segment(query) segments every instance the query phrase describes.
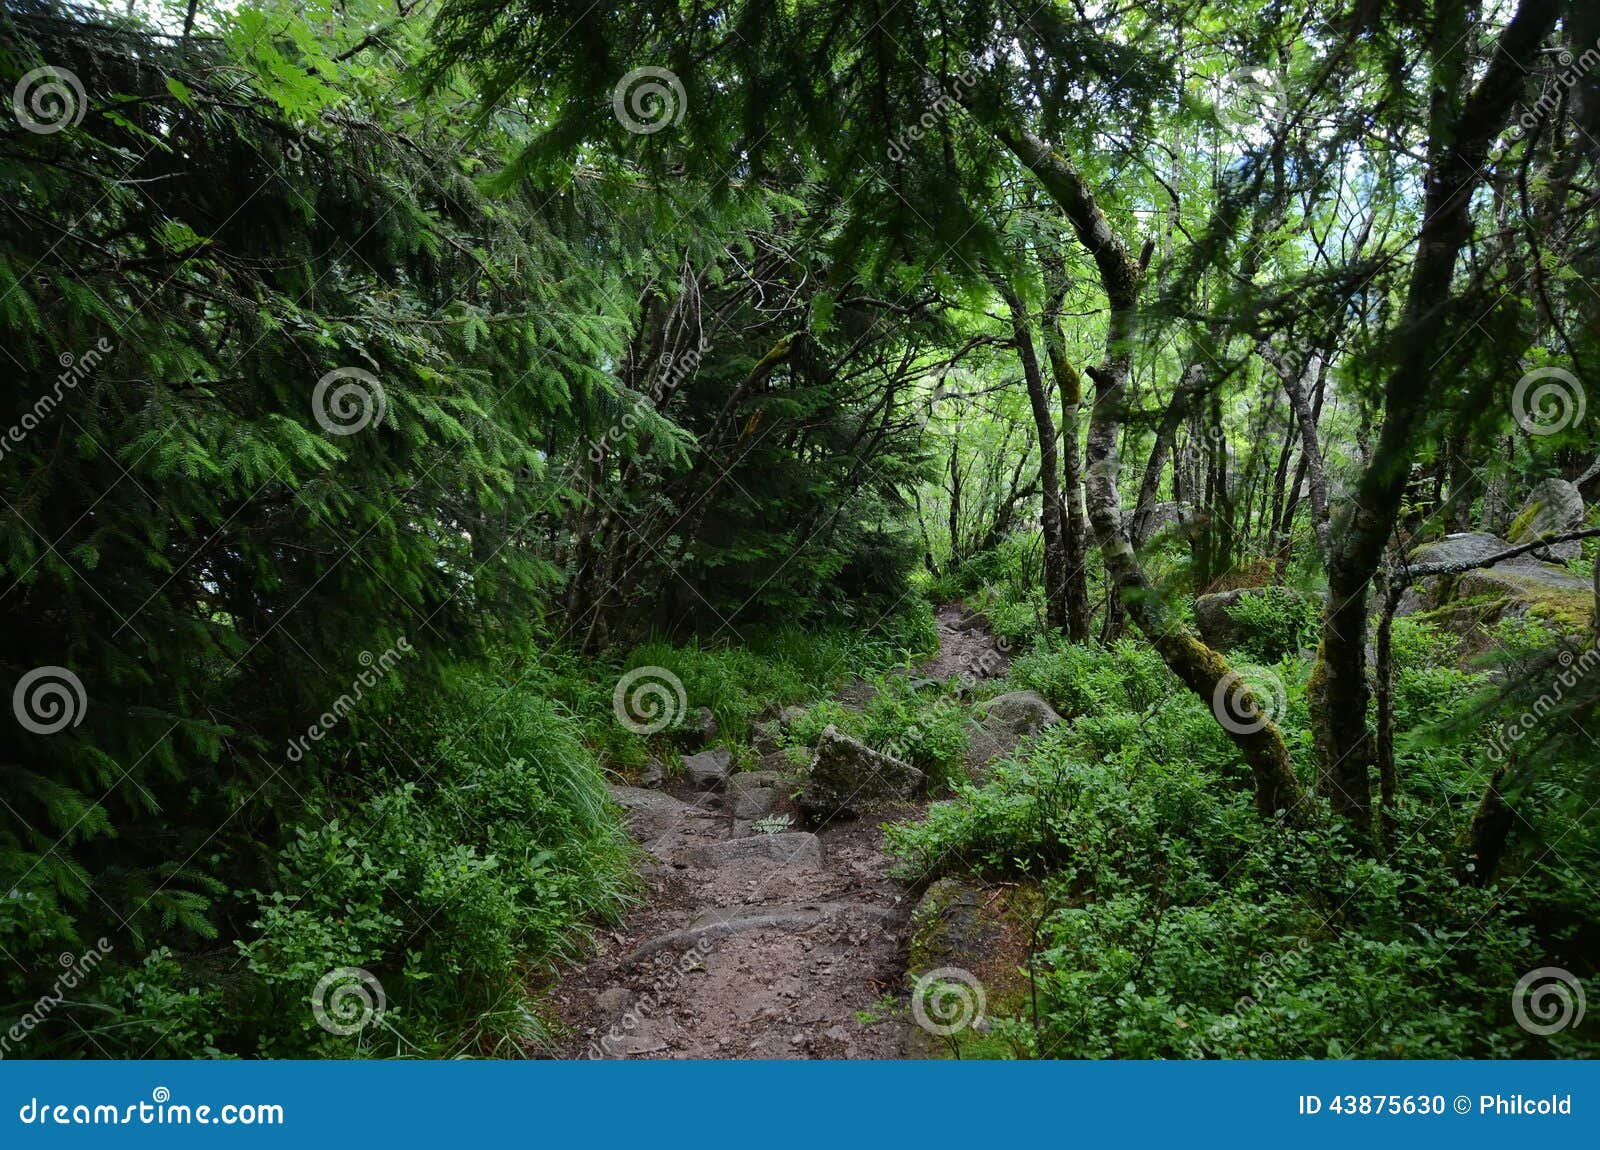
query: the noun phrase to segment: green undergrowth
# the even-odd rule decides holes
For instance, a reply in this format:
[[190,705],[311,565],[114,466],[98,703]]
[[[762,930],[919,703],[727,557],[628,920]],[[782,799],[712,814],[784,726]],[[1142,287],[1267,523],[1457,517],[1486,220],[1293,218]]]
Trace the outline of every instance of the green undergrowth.
[[[1034,960],[1039,1009],[995,1020],[992,1035],[1027,1057],[1538,1057],[1600,1054],[1600,1037],[1592,1023],[1542,1038],[1516,1025],[1511,990],[1526,971],[1547,965],[1593,974],[1585,866],[1600,841],[1597,819],[1557,789],[1533,806],[1495,885],[1480,886],[1463,862],[1457,842],[1487,781],[1482,730],[1439,734],[1480,696],[1483,680],[1451,663],[1454,642],[1414,620],[1399,620],[1395,629],[1397,718],[1405,736],[1396,747],[1402,791],[1387,846],[1373,853],[1324,813],[1300,831],[1262,823],[1253,811],[1246,772],[1206,706],[1172,682],[1154,655],[1129,643],[1106,649],[1043,640],[1014,664],[1011,682],[1043,692],[1068,721],[1040,736],[1025,762],[1002,762],[983,786],[964,786],[954,800],[934,804],[924,822],[891,826],[888,839],[908,878],[938,875],[1023,876],[1041,884],[1046,906]],[[1303,777],[1313,764],[1304,691],[1312,664],[1293,658],[1260,669],[1283,687],[1274,709]]]

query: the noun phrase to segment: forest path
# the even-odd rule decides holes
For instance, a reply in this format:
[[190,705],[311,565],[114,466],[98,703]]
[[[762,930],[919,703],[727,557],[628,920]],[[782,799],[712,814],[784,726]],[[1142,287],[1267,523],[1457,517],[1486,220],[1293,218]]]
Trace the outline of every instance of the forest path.
[[[552,1006],[567,1030],[564,1057],[703,1058],[900,1058],[907,1038],[903,1006],[911,891],[892,876],[881,824],[919,817],[929,800],[879,808],[865,819],[830,823],[811,834],[736,835],[723,795],[676,782],[663,791],[614,786],[612,794],[630,810],[630,830],[648,849],[642,872],[647,898],[618,931],[604,933],[587,963],[566,975],[551,991]],[[939,608],[940,653],[916,668],[919,676],[939,681],[1004,672],[1005,660],[992,639],[959,604]],[[837,696],[848,705],[858,705],[871,689],[857,682]]]

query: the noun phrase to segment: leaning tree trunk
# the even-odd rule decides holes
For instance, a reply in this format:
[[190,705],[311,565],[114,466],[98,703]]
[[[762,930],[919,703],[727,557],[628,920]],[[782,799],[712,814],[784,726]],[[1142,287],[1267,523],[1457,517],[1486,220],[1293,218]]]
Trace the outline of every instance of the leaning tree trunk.
[[1459,253],[1471,233],[1469,206],[1491,143],[1499,134],[1557,14],[1560,0],[1523,0],[1500,40],[1483,78],[1457,114],[1453,106],[1455,81],[1464,81],[1470,66],[1455,27],[1438,29],[1446,48],[1437,56],[1423,219],[1401,321],[1395,338],[1396,360],[1384,388],[1384,421],[1374,453],[1357,486],[1354,502],[1331,537],[1321,659],[1311,681],[1311,710],[1320,763],[1319,787],[1335,809],[1363,829],[1371,822],[1371,774],[1377,755],[1368,722],[1370,691],[1366,673],[1367,590],[1396,522],[1413,458],[1417,425],[1440,381],[1433,370],[1438,340],[1450,316],[1451,284]]
[[1124,529],[1118,487],[1120,467],[1118,445],[1132,357],[1140,279],[1151,248],[1136,260],[1115,233],[1072,161],[1031,133],[1000,124],[995,134],[1037,177],[1067,217],[1080,243],[1092,253],[1110,308],[1103,364],[1088,371],[1097,385],[1088,435],[1086,505],[1108,572],[1126,611],[1180,681],[1209,705],[1242,754],[1253,773],[1255,805],[1266,818],[1296,808],[1302,795],[1280,732],[1253,693],[1219,654],[1200,641],[1166,608],[1149,583]]

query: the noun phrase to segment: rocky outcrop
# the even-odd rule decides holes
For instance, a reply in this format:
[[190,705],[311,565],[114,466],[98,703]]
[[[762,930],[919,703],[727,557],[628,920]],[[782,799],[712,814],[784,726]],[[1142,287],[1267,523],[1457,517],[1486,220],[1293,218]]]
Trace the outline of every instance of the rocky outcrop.
[[1197,631],[1204,642],[1215,650],[1226,652],[1242,645],[1252,639],[1264,637],[1255,634],[1246,626],[1233,618],[1231,612],[1243,598],[1273,594],[1303,602],[1305,597],[1291,588],[1277,586],[1244,588],[1198,596],[1193,605]]
[[855,817],[875,803],[908,799],[917,793],[924,781],[922,772],[901,760],[875,751],[830,724],[820,735],[800,803],[801,810],[807,817],[820,821]]
[[907,1030],[906,1058],[998,1057],[1009,1052],[989,1038],[989,1018],[1019,1014],[1030,992],[1026,971],[1030,961],[1030,943],[1041,900],[1035,888],[1025,883],[988,888],[972,880],[948,876],[931,884],[912,913],[907,983],[912,999],[912,1026]]
[[[1511,525],[1507,538],[1513,546],[1573,530],[1582,522],[1585,510],[1584,501],[1577,487],[1572,483],[1559,479],[1548,479],[1535,486]],[[1567,561],[1580,557],[1580,541],[1569,541],[1543,548],[1533,553],[1536,558]]]
[[[1542,561],[1527,554],[1484,568],[1422,580],[1406,590],[1396,614],[1408,615],[1426,612],[1430,619],[1463,639],[1462,652],[1471,655],[1490,646],[1489,630],[1503,618],[1532,618],[1563,634],[1584,634],[1590,626],[1595,605],[1591,585],[1560,566]],[[1478,561],[1508,549],[1510,542],[1485,533],[1462,533],[1416,548],[1408,558],[1414,564]]]
[[695,754],[680,756],[686,778],[696,789],[707,790],[723,787],[733,768],[733,755],[727,748],[716,747]]
[[1063,721],[1061,717],[1040,694],[1029,689],[1000,695],[980,706],[979,715],[969,733],[967,764],[970,771],[975,771],[990,761],[1012,755],[1023,740]]

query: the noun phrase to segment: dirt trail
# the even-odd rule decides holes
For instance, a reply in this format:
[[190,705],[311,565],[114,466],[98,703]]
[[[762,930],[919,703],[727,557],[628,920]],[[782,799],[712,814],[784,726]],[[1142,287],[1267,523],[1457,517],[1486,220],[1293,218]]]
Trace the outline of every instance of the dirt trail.
[[[917,817],[925,802],[877,809],[870,818],[815,828],[816,842],[800,835],[736,837],[721,795],[674,783],[664,791],[612,788],[630,814],[631,831],[649,850],[645,865],[646,900],[619,931],[607,933],[587,963],[562,979],[550,993],[557,1014],[570,1032],[563,1057],[700,1058],[895,1058],[903,1054],[906,1022],[891,1002],[904,997],[905,946],[911,903],[907,889],[890,877],[891,859],[884,853],[881,823]],[[917,672],[934,680],[1004,673],[1005,660],[988,634],[956,604],[938,610],[941,650]],[[846,704],[864,699],[860,683],[840,694]]]

